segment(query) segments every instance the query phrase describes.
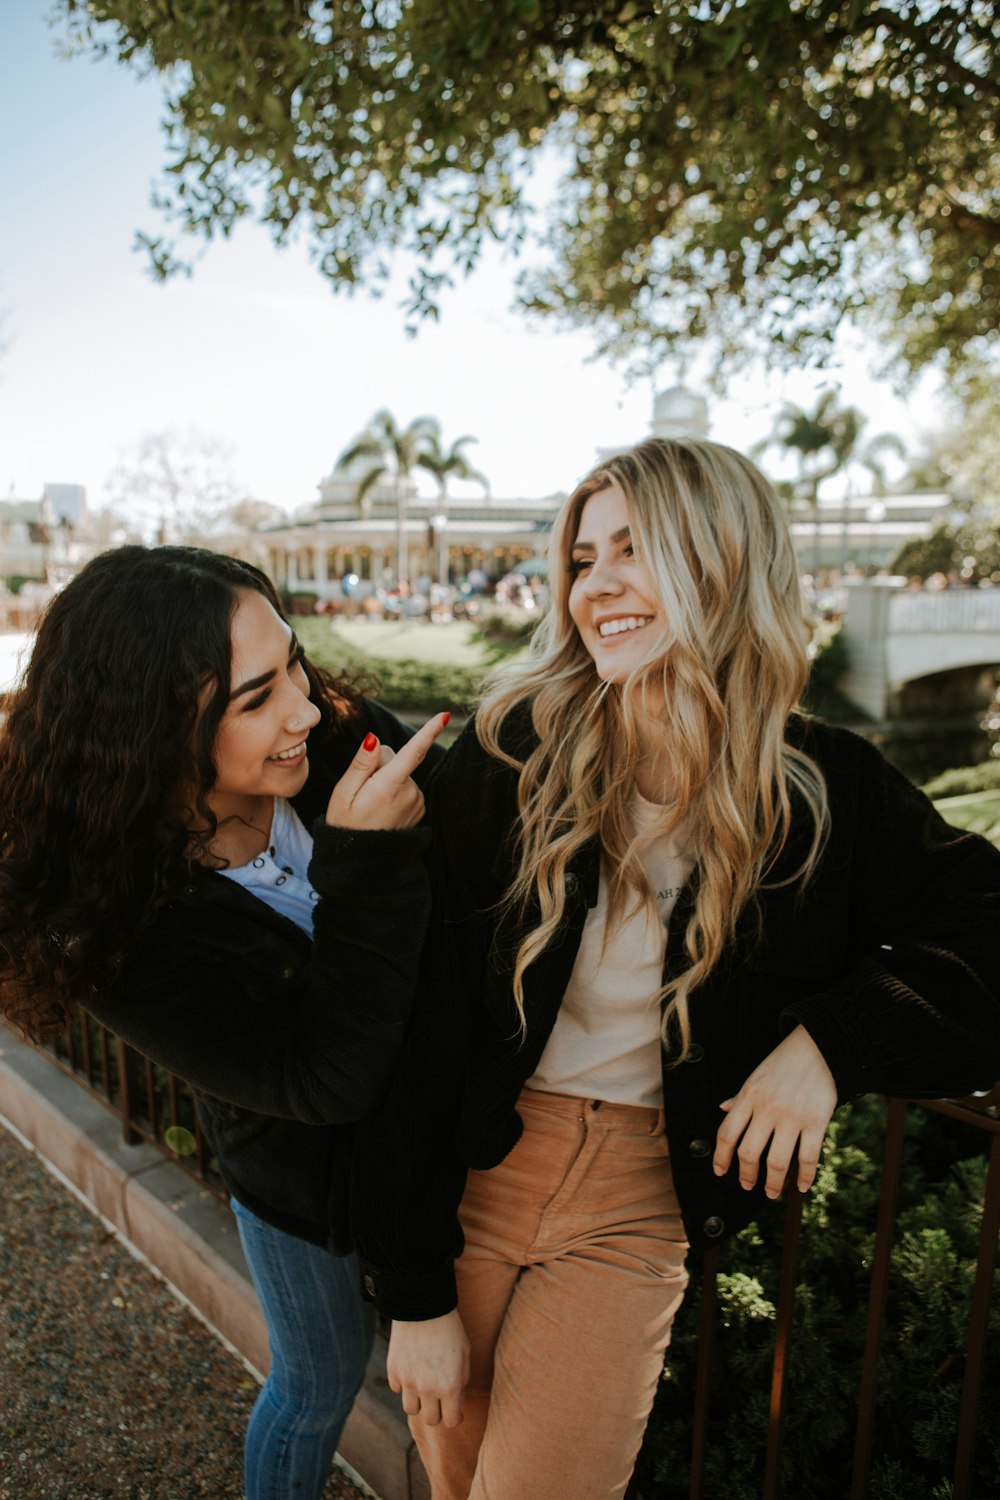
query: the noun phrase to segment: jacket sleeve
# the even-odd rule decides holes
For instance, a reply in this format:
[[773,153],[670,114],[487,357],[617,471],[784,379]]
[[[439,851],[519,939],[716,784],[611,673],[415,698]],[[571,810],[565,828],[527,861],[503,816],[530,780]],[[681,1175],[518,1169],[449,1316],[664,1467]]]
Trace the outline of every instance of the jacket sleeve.
[[457,1145],[468,1068],[470,1033],[486,963],[493,903],[502,893],[494,867],[496,853],[483,831],[505,825],[494,808],[509,773],[484,756],[471,723],[448,753],[431,786],[433,912],[413,1017],[394,1076],[381,1107],[357,1129],[352,1179],[352,1231],[364,1274],[364,1286],[386,1317],[415,1322],[442,1315],[456,1306],[454,1262],[464,1246],[457,1213],[467,1173]]
[[[869,1091],[913,1097],[960,1097],[977,1090],[989,1090],[1000,1077],[1000,852],[983,838],[949,827],[925,796],[868,746],[863,764],[855,768],[854,802],[860,801],[854,858],[845,866],[843,878],[858,882],[852,903],[860,929],[860,962],[828,989],[787,1007],[782,1018],[788,1028],[801,1021],[821,1049],[833,1073],[841,1101]],[[831,842],[836,859],[839,833],[836,808],[832,810]]]
[[206,1093],[249,1110],[318,1125],[354,1121],[375,1107],[384,1090],[412,1007],[419,958],[430,908],[426,829],[357,832],[331,827],[316,822],[309,878],[319,897],[314,916],[314,941],[247,892],[232,886],[220,901],[206,901],[203,885],[226,877],[203,871],[186,895],[163,910],[112,989],[87,997],[84,1008],[142,1053]]

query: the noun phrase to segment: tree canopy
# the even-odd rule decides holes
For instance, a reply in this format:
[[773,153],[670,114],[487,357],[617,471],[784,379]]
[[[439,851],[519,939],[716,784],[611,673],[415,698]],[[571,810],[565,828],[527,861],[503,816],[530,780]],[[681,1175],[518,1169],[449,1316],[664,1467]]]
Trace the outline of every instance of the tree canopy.
[[[304,234],[321,271],[335,287],[384,283],[397,249],[414,257],[410,312],[435,312],[450,277],[475,265],[487,237],[517,246],[529,231],[544,247],[520,282],[525,306],[597,330],[607,352],[682,350],[712,335],[731,357],[821,361],[845,316],[875,327],[888,354],[914,370],[939,357],[954,364],[990,354],[1000,320],[1000,5],[988,0],[436,0],[56,0],[55,15],[77,45],[163,75],[168,161],[158,201],[176,238],[142,237],[160,274],[171,274],[183,239],[226,235],[246,215],[269,225],[277,241]],[[543,147],[553,149],[566,174],[536,229],[531,207],[532,167]]]

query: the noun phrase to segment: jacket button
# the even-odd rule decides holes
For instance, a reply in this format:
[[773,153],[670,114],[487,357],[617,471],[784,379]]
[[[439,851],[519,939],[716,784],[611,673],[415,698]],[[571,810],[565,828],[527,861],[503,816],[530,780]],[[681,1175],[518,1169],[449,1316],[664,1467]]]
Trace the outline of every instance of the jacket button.
[[708,1140],[701,1138],[696,1138],[689,1143],[689,1152],[692,1157],[698,1159],[704,1158],[711,1154],[712,1148],[711,1144]]
[[693,1042],[690,1046],[685,1060],[689,1063],[696,1063],[702,1061],[705,1055],[703,1045]]
[[725,1226],[723,1218],[713,1215],[706,1219],[703,1226],[703,1231],[707,1238],[714,1239],[718,1239],[724,1232]]
[[374,1280],[368,1273],[362,1276],[362,1286],[366,1294],[370,1297],[374,1297],[376,1292]]
[[571,872],[565,876],[564,886],[566,897],[571,898],[575,897],[579,889],[579,881],[576,875]]
[[282,972],[282,978],[285,980],[292,980],[295,976],[296,972],[294,968],[290,967],[286,967]]

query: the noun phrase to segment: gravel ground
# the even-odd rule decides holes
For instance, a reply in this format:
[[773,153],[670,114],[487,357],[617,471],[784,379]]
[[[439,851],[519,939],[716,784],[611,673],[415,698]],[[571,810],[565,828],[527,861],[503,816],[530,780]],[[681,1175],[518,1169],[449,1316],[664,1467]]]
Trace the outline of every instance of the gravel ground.
[[[39,1158],[0,1128],[0,1500],[216,1500],[243,1495],[241,1472],[243,1432],[258,1387],[243,1365],[41,1165]],[[333,1475],[322,1500],[362,1500],[363,1493],[342,1474]]]

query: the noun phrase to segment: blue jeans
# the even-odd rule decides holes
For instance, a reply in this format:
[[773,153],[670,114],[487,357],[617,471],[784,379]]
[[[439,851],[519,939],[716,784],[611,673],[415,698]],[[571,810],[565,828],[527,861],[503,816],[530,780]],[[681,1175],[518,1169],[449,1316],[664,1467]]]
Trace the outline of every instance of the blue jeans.
[[374,1338],[375,1311],[361,1300],[356,1257],[337,1257],[319,1247],[268,1225],[234,1200],[232,1204],[246,1257],[267,1324],[272,1359],[270,1372],[252,1411],[245,1446],[245,1480],[247,1500],[320,1500],[346,1417],[361,1385]]

